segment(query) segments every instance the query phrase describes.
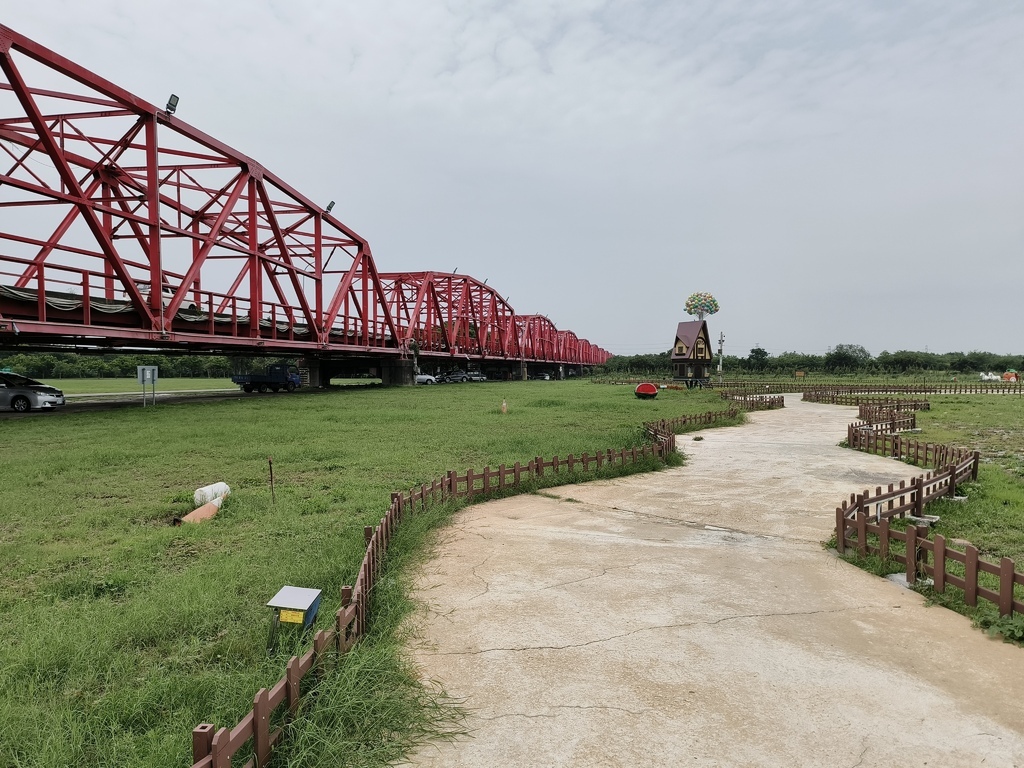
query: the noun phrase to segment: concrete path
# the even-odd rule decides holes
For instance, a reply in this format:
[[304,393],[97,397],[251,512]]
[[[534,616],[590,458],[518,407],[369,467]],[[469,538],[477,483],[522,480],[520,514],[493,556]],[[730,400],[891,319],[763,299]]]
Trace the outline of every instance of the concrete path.
[[837,448],[856,410],[801,402],[787,395],[785,410],[752,414],[747,426],[703,431],[703,442],[681,436],[687,466],[659,473],[568,487],[469,507],[440,535],[436,555],[423,570],[417,590],[424,607],[417,619],[418,637],[411,650],[425,677],[438,681],[467,709],[469,736],[421,748],[409,766],[1024,766],[1024,650],[988,638],[952,611],[925,607],[920,596],[845,564],[821,548],[834,526],[834,508],[847,494],[912,476],[906,464]]

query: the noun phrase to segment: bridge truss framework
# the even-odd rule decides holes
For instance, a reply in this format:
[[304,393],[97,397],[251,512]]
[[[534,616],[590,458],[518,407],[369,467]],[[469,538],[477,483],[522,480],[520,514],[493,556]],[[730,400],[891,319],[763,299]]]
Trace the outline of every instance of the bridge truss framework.
[[453,358],[583,365],[601,364],[610,354],[538,315],[519,315],[497,291],[469,276],[435,272],[379,273],[366,240],[260,164],[174,116],[171,104],[163,110],[11,30],[0,25],[0,285],[0,347],[109,350],[157,349],[195,353],[300,355],[328,359],[350,356]]

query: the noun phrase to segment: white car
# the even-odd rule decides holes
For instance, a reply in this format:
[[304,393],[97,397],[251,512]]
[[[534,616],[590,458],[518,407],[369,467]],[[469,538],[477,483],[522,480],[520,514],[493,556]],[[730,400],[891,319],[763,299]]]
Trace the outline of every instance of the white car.
[[436,377],[426,374],[417,374],[415,377],[415,384],[436,384],[437,382]]
[[15,411],[24,413],[34,408],[39,409],[49,409],[65,405],[64,393],[60,390],[16,373],[0,372],[0,408],[9,408]]

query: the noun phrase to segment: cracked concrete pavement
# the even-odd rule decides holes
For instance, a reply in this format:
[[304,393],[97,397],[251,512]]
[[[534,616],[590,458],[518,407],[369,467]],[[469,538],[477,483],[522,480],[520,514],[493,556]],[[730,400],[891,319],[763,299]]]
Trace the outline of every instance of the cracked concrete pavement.
[[416,639],[409,648],[425,679],[437,680],[467,710],[467,737],[422,746],[406,764],[420,766],[1024,766],[1024,650],[988,638],[951,611],[924,605],[920,596],[849,566],[821,548],[834,526],[834,507],[849,494],[912,476],[907,464],[838,448],[855,409],[806,403],[788,394],[785,410],[750,414],[750,424],[680,437],[687,465],[658,473],[583,484],[471,506],[438,536],[437,550],[417,581]]

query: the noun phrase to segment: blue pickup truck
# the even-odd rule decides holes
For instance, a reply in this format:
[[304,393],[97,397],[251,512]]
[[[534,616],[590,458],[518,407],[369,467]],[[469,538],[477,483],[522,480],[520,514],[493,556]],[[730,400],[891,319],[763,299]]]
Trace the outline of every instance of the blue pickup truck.
[[276,392],[283,390],[290,392],[301,386],[301,380],[297,366],[292,365],[274,364],[267,367],[266,373],[260,374],[254,374],[236,375],[231,378],[232,382],[240,386],[242,390],[248,393],[255,391],[262,393],[269,391]]

